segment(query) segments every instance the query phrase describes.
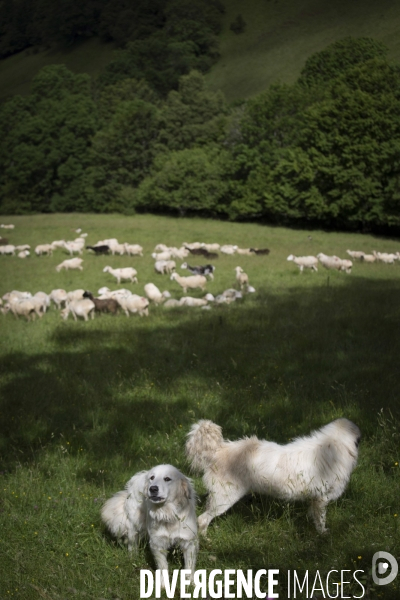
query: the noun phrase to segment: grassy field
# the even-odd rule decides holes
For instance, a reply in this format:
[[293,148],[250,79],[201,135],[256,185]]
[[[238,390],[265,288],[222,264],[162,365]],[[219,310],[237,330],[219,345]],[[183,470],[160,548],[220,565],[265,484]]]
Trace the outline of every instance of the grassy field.
[[[214,280],[206,289],[215,294],[234,284],[234,267],[241,264],[257,291],[238,302],[209,310],[151,308],[149,318],[102,315],[89,322],[63,321],[55,308],[35,323],[14,319],[11,314],[1,315],[0,412],[0,503],[1,543],[0,599],[138,599],[139,569],[155,567],[147,544],[133,557],[105,533],[98,514],[104,500],[122,487],[135,472],[166,461],[188,473],[183,441],[192,423],[203,417],[219,423],[229,439],[255,434],[282,443],[342,416],[352,419],[363,431],[359,462],[344,496],[328,507],[328,535],[317,535],[302,504],[289,504],[253,494],[211,524],[207,540],[201,540],[198,569],[280,569],[280,598],[287,598],[286,571],[321,573],[323,580],[329,570],[363,570],[364,598],[398,599],[399,579],[387,586],[374,586],[371,577],[372,554],[382,549],[400,559],[399,529],[400,497],[399,323],[400,265],[355,264],[351,275],[320,270],[300,275],[294,264],[286,261],[288,254],[316,254],[321,251],[345,257],[345,249],[399,251],[400,241],[364,235],[298,230],[196,219],[178,219],[149,216],[99,216],[75,214],[4,218],[0,222],[14,222],[15,230],[3,234],[12,243],[36,244],[77,237],[73,230],[79,227],[88,233],[88,244],[107,237],[144,245],[145,257],[96,257],[85,252],[83,272],[56,273],[55,266],[66,257],[59,249],[52,257],[22,259],[0,256],[0,295],[13,289],[49,292],[58,286],[70,290],[82,287],[96,292],[100,286],[118,287],[110,275],[102,272],[103,266],[136,266],[140,283],[123,285],[139,294],[150,280],[180,298],[178,284],[154,273],[151,253],[158,242],[174,245],[195,240],[271,248],[269,257],[219,256]],[[205,498],[201,480],[195,479],[201,513]],[[360,586],[346,587],[342,597],[360,596]],[[182,557],[172,552],[169,565],[179,569]]]

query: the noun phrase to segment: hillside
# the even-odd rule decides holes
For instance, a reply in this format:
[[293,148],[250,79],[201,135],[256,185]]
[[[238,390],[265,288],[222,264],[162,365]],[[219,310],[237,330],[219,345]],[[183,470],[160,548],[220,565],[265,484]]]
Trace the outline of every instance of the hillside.
[[[224,0],[226,10],[221,40],[221,57],[206,78],[212,90],[222,89],[229,102],[259,94],[272,83],[278,81],[290,83],[296,79],[309,56],[344,36],[359,37],[363,36],[376,38],[388,46],[390,58],[400,60],[400,40],[398,33],[400,18],[400,6],[390,0],[382,0],[379,4],[372,0],[338,0],[334,3],[324,0],[250,0],[245,3],[235,0]],[[112,58],[113,44],[104,44],[95,38],[72,46],[55,48],[34,53],[29,50],[0,61],[0,100],[15,94],[28,94],[31,79],[44,65],[62,63],[76,73],[85,72],[96,76]],[[245,32],[238,35],[230,31],[230,25],[240,13],[246,22]]]
[[[292,83],[298,76],[307,58],[337,40],[346,36],[375,38],[388,46],[390,59],[400,60],[400,39],[398,34],[400,21],[400,5],[387,0],[377,3],[373,0],[338,0],[334,3],[329,0],[250,0],[244,3],[239,0],[223,0],[226,7],[223,30],[221,36],[221,58],[206,77],[212,90],[222,89],[229,102],[255,95],[261,92],[274,82]],[[244,34],[235,34],[230,29],[230,25],[240,13],[246,22],[246,28]]]

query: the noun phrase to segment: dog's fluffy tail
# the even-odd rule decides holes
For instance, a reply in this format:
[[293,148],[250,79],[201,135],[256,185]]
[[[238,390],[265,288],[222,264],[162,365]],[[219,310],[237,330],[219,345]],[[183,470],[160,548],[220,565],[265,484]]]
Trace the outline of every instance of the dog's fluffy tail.
[[215,453],[222,445],[224,441],[223,439],[221,427],[209,420],[201,420],[193,425],[187,437],[186,448],[186,453],[191,465],[192,470],[199,473],[203,473],[209,466],[212,462]]
[[128,515],[125,507],[128,496],[128,491],[124,490],[118,492],[108,500],[106,501],[101,510],[101,518],[114,537],[119,538],[123,538],[127,536],[128,532]]

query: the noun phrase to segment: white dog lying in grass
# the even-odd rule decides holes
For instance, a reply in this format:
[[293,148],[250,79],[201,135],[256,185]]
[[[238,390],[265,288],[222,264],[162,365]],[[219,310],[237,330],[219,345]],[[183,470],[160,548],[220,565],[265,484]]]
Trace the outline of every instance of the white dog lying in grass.
[[246,494],[251,491],[266,494],[287,500],[310,500],[310,514],[318,531],[322,533],[326,531],[326,509],[329,502],[338,498],[343,493],[357,462],[360,431],[356,425],[347,419],[340,418],[313,432],[310,436],[298,438],[286,445],[258,439],[254,436],[236,441],[227,441],[223,439],[221,427],[208,420],[201,420],[191,427],[186,445],[187,454],[194,471],[204,473],[203,480],[209,493],[205,512],[198,519],[200,532],[204,535],[213,518],[224,513]]
[[185,569],[191,570],[193,577],[198,549],[197,526],[195,509],[196,497],[191,481],[172,465],[159,465],[148,471],[143,471],[136,474],[127,482],[125,490],[118,492],[105,503],[101,511],[102,519],[110,531],[115,537],[123,539],[127,542],[129,550],[136,549],[140,538],[147,534],[156,563],[157,569],[168,569],[167,552],[171,546],[178,545],[183,551]]

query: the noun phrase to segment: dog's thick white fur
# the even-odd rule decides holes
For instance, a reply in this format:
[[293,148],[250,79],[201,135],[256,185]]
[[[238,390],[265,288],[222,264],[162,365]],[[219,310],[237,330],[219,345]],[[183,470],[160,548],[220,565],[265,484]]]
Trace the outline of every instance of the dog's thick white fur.
[[193,579],[198,548],[197,527],[195,507],[196,503],[196,495],[191,480],[184,475],[172,465],[164,464],[149,470],[136,473],[127,483],[125,490],[118,492],[105,503],[101,511],[102,519],[112,534],[116,537],[127,541],[129,551],[136,548],[141,537],[147,534],[156,563],[157,569],[168,569],[167,556],[168,549],[172,546],[177,545],[183,550],[185,569],[191,570]]
[[192,426],[185,448],[193,470],[203,474],[203,481],[209,493],[205,512],[198,519],[200,533],[205,534],[212,519],[226,511],[249,491],[266,494],[286,500],[310,500],[310,514],[318,531],[322,533],[326,531],[326,509],[329,502],[338,498],[343,493],[357,462],[360,431],[355,424],[344,418],[340,418],[313,432],[310,436],[298,438],[286,445],[281,445],[255,437],[245,438],[235,441],[228,441],[223,439],[221,427],[209,420],[201,420]]

